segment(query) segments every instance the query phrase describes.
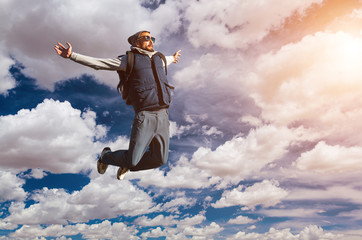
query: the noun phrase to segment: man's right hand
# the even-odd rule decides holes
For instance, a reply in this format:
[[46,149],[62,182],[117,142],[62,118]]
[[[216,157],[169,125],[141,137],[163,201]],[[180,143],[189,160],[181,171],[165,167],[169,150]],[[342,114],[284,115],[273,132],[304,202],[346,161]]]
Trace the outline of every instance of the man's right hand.
[[65,58],[70,58],[70,57],[72,53],[72,47],[70,43],[66,42],[66,43],[68,46],[68,48],[65,48],[65,46],[58,42],[55,46],[54,48],[58,55],[59,55]]

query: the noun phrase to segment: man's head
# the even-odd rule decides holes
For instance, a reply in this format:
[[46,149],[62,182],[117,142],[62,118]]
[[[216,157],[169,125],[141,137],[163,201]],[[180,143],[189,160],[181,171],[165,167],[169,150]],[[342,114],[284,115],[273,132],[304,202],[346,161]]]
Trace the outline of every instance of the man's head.
[[153,46],[153,44],[155,40],[156,39],[152,37],[149,31],[140,31],[136,33],[128,38],[128,41],[132,46],[141,48],[142,49],[153,52],[154,51]]

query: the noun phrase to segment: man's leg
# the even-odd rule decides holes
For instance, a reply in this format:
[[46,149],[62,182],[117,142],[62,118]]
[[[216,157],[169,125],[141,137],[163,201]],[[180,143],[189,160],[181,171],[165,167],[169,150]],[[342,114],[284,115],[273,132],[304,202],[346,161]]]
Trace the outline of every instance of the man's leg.
[[169,146],[169,126],[168,111],[164,110],[157,113],[149,113],[155,117],[156,121],[156,132],[149,146],[149,150],[143,154],[141,159],[136,166],[129,169],[132,171],[137,171],[155,168],[159,167],[166,163],[168,158]]
[[142,112],[137,113],[134,119],[130,139],[129,150],[120,150],[106,153],[102,159],[102,163],[118,166],[124,168],[132,169],[135,165],[136,166],[146,151],[148,146],[149,146],[154,135],[154,129],[156,129],[156,120],[151,117],[146,112],[140,111]]

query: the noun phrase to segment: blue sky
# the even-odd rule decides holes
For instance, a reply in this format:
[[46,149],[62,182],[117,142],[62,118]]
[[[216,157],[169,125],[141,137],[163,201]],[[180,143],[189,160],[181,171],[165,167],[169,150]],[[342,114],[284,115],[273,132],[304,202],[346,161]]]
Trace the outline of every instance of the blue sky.
[[[0,15],[1,26],[0,61],[0,239],[349,239],[361,239],[362,205],[361,179],[362,139],[359,131],[362,127],[362,75],[360,68],[362,61],[362,2],[358,0],[234,1],[202,0],[198,1],[122,0],[39,1],[10,0],[1,2]],[[96,159],[105,145],[114,150],[127,148],[134,112],[122,100],[116,89],[118,78],[116,72],[96,71],[57,56],[52,47],[59,41],[71,43],[75,52],[96,57],[113,58],[128,50],[127,37],[141,29],[148,29],[156,39],[155,49],[169,55],[182,49],[181,61],[168,67],[169,81],[176,86],[170,110],[171,134],[169,161],[159,169],[128,173],[121,182],[116,179],[117,168],[111,166],[103,176],[96,172]]]

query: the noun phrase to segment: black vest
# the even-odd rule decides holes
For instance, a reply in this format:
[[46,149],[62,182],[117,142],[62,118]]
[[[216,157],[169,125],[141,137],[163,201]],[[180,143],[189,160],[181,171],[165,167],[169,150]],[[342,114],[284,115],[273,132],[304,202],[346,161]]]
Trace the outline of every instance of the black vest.
[[171,100],[171,95],[170,90],[174,88],[169,85],[167,79],[164,66],[163,65],[163,61],[158,53],[154,54],[151,59],[148,55],[144,55],[139,53],[134,53],[134,64],[132,72],[129,78],[129,99],[131,104],[136,112],[147,110],[158,110],[164,108],[168,108],[170,104]]

